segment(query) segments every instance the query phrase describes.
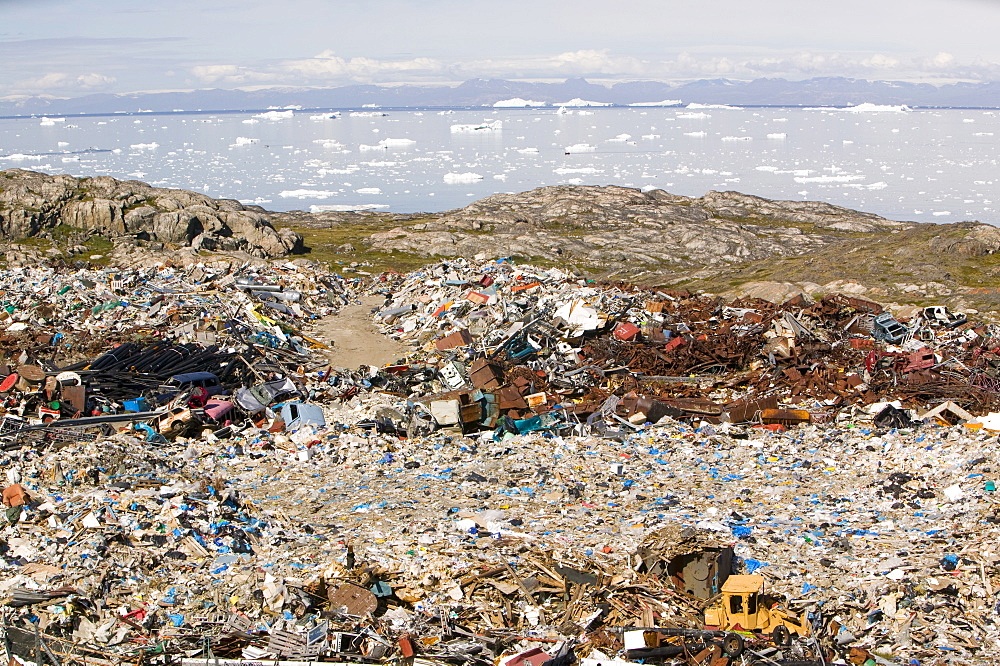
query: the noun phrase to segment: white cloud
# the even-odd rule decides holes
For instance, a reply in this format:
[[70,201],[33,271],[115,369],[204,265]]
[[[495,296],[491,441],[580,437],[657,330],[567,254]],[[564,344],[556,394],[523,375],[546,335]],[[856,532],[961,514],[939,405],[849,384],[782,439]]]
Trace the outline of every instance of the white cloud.
[[37,78],[18,81],[11,88],[24,93],[43,92],[76,92],[108,89],[116,83],[116,78],[96,73],[90,73],[75,75],[63,72],[49,72]]
[[[516,79],[531,78],[586,77],[609,79],[643,79],[671,81],[702,78],[752,79],[762,77],[781,77],[794,80],[819,76],[844,76],[864,78],[916,80],[949,78],[971,80],[992,80],[998,75],[1000,64],[986,61],[962,63],[952,54],[944,52],[906,59],[885,53],[819,52],[770,53],[745,55],[695,53],[683,51],[669,57],[655,59],[616,54],[607,49],[583,49],[548,55],[492,58],[451,62],[436,58],[386,59],[366,57],[343,57],[327,49],[310,58],[291,59],[256,67],[233,64],[205,64],[192,67],[190,71],[202,84],[219,86],[260,85],[334,85],[396,82],[437,83],[488,77]],[[51,75],[57,88],[67,82],[56,79],[67,75]],[[75,84],[82,88],[84,76]]]

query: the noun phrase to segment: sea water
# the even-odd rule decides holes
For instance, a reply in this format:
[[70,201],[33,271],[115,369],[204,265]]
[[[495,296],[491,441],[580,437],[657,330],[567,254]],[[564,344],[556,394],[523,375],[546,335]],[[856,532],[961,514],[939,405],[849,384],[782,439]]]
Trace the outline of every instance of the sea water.
[[996,147],[1000,136],[1000,111],[869,107],[854,109],[731,108],[692,106],[662,108],[371,110],[329,112],[274,110],[263,113],[183,113],[0,119],[0,168],[17,167],[46,172],[143,180],[157,186],[190,189],[275,210],[373,209],[406,212],[449,210],[492,194],[560,184],[620,185],[698,197],[710,190],[733,190],[774,199],[820,200],[901,220],[948,222],[967,220],[1000,223],[993,192],[1000,178]]

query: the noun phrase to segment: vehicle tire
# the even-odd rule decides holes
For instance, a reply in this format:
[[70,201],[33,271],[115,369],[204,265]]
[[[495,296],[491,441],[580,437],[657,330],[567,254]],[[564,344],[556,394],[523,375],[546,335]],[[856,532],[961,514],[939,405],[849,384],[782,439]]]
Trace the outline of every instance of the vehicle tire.
[[739,658],[744,653],[744,641],[742,636],[734,633],[728,633],[723,640],[723,650],[727,656],[733,659]]
[[784,647],[791,644],[791,635],[789,629],[783,625],[777,625],[771,633],[771,639],[774,644],[779,647]]

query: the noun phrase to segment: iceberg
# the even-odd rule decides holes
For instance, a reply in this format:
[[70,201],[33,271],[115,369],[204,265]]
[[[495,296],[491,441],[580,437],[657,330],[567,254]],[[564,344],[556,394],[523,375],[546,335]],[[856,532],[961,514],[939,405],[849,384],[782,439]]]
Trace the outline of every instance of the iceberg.
[[330,204],[326,205],[310,205],[309,209],[311,213],[331,212],[347,212],[354,211],[373,210],[385,208],[389,208],[389,204],[359,204],[355,205],[347,204]]
[[448,184],[455,184],[472,183],[483,180],[483,176],[474,172],[459,173],[449,172],[444,175],[443,181]]
[[682,100],[664,100],[656,102],[638,102],[629,104],[630,107],[667,107],[682,106],[683,104]]
[[407,138],[387,138],[382,140],[376,145],[371,145],[361,144],[358,148],[362,151],[385,150],[392,148],[404,148],[414,145],[417,141]]
[[477,124],[458,124],[449,126],[452,133],[470,133],[482,131],[488,132],[493,131],[498,131],[502,129],[503,124],[501,120],[496,120],[492,121],[487,121]]
[[543,107],[547,105],[547,102],[528,100],[521,98],[510,98],[512,99],[500,100],[493,104],[493,108],[516,108],[539,107]]
[[687,109],[719,109],[738,110],[742,110],[742,107],[728,105],[722,104],[707,104],[691,103],[687,105]]
[[281,111],[273,110],[254,115],[253,118],[256,118],[268,120],[283,120],[292,118],[294,114],[294,110],[287,110]]
[[565,102],[558,103],[557,105],[561,107],[596,107],[613,106],[613,103],[601,102],[584,100],[580,98],[575,98]]
[[906,105],[881,105],[870,103],[863,103],[855,106],[846,108],[845,110],[854,113],[877,112],[906,113],[911,111],[910,107]]

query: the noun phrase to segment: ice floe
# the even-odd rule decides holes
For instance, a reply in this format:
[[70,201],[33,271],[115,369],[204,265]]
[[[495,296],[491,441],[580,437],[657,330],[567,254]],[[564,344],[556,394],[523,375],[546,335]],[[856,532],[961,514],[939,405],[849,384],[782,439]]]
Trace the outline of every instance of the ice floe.
[[241,137],[237,137],[234,143],[229,145],[232,147],[236,147],[249,145],[259,143],[259,139],[239,136]]
[[579,143],[564,147],[564,153],[575,153],[594,152],[597,148],[593,145],[585,143]]
[[273,110],[253,115],[253,118],[268,120],[285,120],[293,118],[294,114],[293,110]]
[[656,102],[638,102],[629,104],[630,107],[674,107],[683,105],[682,100],[663,100]]
[[562,107],[600,107],[613,106],[613,104],[608,102],[602,102],[586,100],[579,98],[574,98],[566,102],[562,102],[554,105]]
[[129,147],[133,149],[142,150],[154,150],[160,147],[158,143],[154,142],[149,143],[141,143],[131,144]]
[[337,194],[337,192],[332,191],[305,189],[298,189],[296,190],[284,190],[279,192],[279,196],[285,198],[293,198],[304,199],[308,198],[325,199]]
[[332,212],[347,212],[354,211],[373,210],[389,208],[389,204],[320,204],[308,206],[311,213]]
[[448,172],[443,177],[443,181],[448,184],[461,184],[477,182],[483,180],[483,176],[481,174],[470,172],[460,173]]
[[416,144],[416,141],[408,138],[387,138],[378,142],[378,145],[370,145],[362,144],[359,146],[359,150],[363,151],[386,150],[390,148],[405,148]]
[[539,107],[547,106],[547,102],[541,101],[528,100],[518,97],[498,101],[493,104],[493,108],[516,108]]
[[500,119],[476,124],[457,124],[449,126],[452,133],[470,133],[483,131],[487,132],[503,130],[503,123]]

